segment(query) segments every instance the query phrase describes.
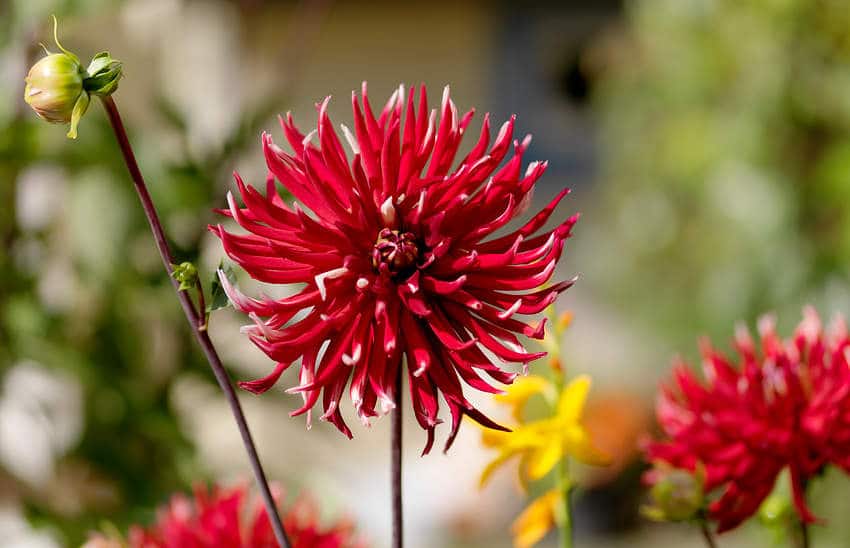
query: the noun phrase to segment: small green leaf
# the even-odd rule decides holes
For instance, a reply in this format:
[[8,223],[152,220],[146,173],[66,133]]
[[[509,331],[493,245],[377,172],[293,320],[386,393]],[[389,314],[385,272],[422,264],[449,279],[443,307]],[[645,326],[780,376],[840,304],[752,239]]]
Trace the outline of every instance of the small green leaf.
[[87,73],[91,76],[93,76],[109,65],[112,61],[111,57],[108,52],[104,51],[96,54],[92,59],[92,60],[87,68]]
[[59,48],[62,52],[70,57],[78,64],[81,63],[79,59],[76,55],[69,51],[64,48],[59,41],[58,36],[58,21],[55,15],[52,14],[53,24],[54,41]]
[[101,96],[106,96],[112,93],[117,89],[118,83],[122,76],[122,63],[112,58],[108,52],[104,51],[95,55],[87,69],[88,76],[84,79],[83,84],[84,88],[90,93]]
[[222,261],[211,281],[211,298],[206,310],[207,314],[218,309],[223,308],[229,305],[229,300],[220,281],[219,274],[223,273],[231,284],[236,284],[236,276],[231,266],[224,266]]
[[72,113],[69,130],[66,135],[68,138],[75,139],[77,138],[77,127],[79,122],[89,106],[90,99],[88,94],[84,90],[80,95],[75,104]]

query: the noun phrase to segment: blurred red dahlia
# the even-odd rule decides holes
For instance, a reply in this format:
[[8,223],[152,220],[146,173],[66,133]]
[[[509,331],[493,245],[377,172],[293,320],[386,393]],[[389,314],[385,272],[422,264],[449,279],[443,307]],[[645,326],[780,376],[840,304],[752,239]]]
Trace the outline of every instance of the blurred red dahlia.
[[[226,489],[215,486],[210,489],[199,487],[195,491],[193,500],[182,494],[174,495],[169,504],[159,510],[156,523],[147,529],[137,525],[130,528],[128,541],[95,535],[84,548],[109,548],[123,546],[132,548],[278,548],[265,508],[259,501],[246,508],[247,490],[244,486]],[[328,528],[322,528],[319,523],[319,511],[311,498],[302,496],[283,514],[283,522],[290,539],[292,548],[363,548],[365,544],[355,538],[354,529],[351,523],[343,520]]]
[[717,491],[720,495],[708,506],[708,517],[717,521],[720,532],[734,528],[753,514],[771,491],[778,475],[785,467],[789,468],[795,506],[801,520],[807,523],[816,520],[805,503],[805,488],[808,480],[830,463],[850,472],[850,369],[847,352],[850,341],[844,321],[838,316],[828,331],[824,332],[815,309],[805,308],[804,317],[791,340],[783,341],[777,336],[773,317],[765,317],[760,320],[761,349],[757,349],[746,328],[737,329],[734,345],[740,357],[740,366],[732,366],[731,361],[705,341],[701,343],[706,381],[703,385],[687,367],[679,365],[674,373],[675,386],[662,387],[657,406],[658,420],[669,439],[650,444],[646,450],[649,459],[692,471],[704,466],[706,492]]
[[[246,328],[253,342],[278,364],[267,377],[240,385],[257,394],[269,389],[288,366],[301,357],[301,384],[290,391],[303,393],[304,405],[291,415],[307,413],[322,395],[323,418],[351,437],[338,406],[347,385],[358,416],[366,425],[379,404],[384,413],[396,405],[395,381],[405,355],[415,417],[428,434],[425,452],[429,452],[438,420],[438,397],[441,393],[453,419],[446,449],[452,444],[464,414],[488,427],[500,428],[464,398],[462,383],[486,392],[500,392],[481,377],[480,372],[501,383],[511,383],[517,374],[503,370],[495,361],[527,364],[546,353],[527,353],[516,334],[542,339],[544,324],[528,325],[513,316],[539,313],[573,283],[573,279],[538,290],[551,277],[577,216],[565,220],[550,231],[537,235],[568,191],[564,190],[545,208],[514,232],[492,236],[527,208],[534,185],[548,164],[532,161],[523,173],[521,161],[531,139],[513,140],[514,116],[502,126],[491,148],[489,115],[485,115],[479,140],[465,157],[455,162],[461,139],[475,111],[460,117],[445,88],[439,123],[436,110],[429,111],[424,85],[417,102],[399,87],[376,119],[363,84],[362,107],[356,94],[352,94],[354,132],[341,126],[353,156],[349,160],[327,114],[328,98],[318,105],[318,128],[305,137],[288,116],[280,122],[293,153],[286,153],[264,133],[262,142],[269,171],[265,195],[235,178],[245,206],[239,207],[230,194],[226,211],[248,234],[231,234],[218,225],[210,228],[219,236],[227,254],[258,281],[276,284],[306,284],[294,296],[280,300],[246,298],[221,277],[234,306],[250,315],[256,325]],[[276,194],[275,178],[298,200],[290,207]],[[512,144],[514,153],[503,165]]]

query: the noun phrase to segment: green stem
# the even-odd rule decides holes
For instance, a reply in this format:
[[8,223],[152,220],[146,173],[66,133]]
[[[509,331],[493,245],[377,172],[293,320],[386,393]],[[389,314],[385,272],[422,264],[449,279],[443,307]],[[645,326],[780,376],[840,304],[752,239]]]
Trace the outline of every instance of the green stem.
[[196,282],[196,286],[198,297],[198,331],[206,331],[208,327],[209,315],[207,312],[203,287],[199,277]]
[[[569,456],[564,453],[557,469],[557,486],[560,502],[560,548],[573,548],[573,525],[571,503],[570,497],[572,489],[569,472]],[[560,358],[560,337],[556,334],[557,317],[554,306],[549,307],[548,314],[553,337],[555,336],[558,347],[558,354]],[[554,383],[558,397],[563,391],[566,380],[566,372],[562,369],[555,372]],[[557,412],[557,397],[554,403]]]
[[801,548],[810,548],[810,541],[809,528],[807,523],[801,521],[800,526]]
[[149,224],[164,267],[197,341],[201,347],[226,398],[242,438],[245,449],[263,500],[277,544],[282,548],[290,548],[291,544],[283,525],[245,417],[229,376],[222,364],[217,351],[205,329],[201,329],[204,310],[197,310],[187,291],[180,291],[178,282],[173,276],[173,257],[158,214],[138,165],[117,106],[111,96],[105,96],[101,99],[116,137],[120,149]]
[[[799,548],[810,548],[810,536],[808,524],[801,519],[798,521],[799,525],[799,533],[797,537]],[[803,498],[804,502],[808,498],[807,496],[809,487],[809,483],[808,479],[801,479],[801,489],[803,493]]]
[[700,527],[702,535],[706,542],[707,548],[717,548],[717,545],[708,524],[705,520],[700,520]]
[[571,487],[569,479],[569,463],[568,458],[565,454],[558,468],[558,490],[560,495],[561,513],[560,536],[560,548],[572,548],[573,544],[572,519],[571,504],[570,499]]

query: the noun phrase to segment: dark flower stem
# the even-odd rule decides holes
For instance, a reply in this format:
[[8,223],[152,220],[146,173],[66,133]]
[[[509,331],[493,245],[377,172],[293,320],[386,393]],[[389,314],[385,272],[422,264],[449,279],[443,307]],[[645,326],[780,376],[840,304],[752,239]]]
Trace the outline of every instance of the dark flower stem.
[[800,548],[810,548],[810,537],[808,524],[800,520]]
[[173,258],[159,218],[137,163],[117,107],[110,95],[101,98],[151,229],[161,258],[187,319],[198,342],[201,347],[228,402],[237,425],[257,483],[261,493],[278,544],[283,548],[290,548],[291,545],[284,529],[242,409],[228,375],[224,368],[206,329],[202,329],[205,311],[196,309],[187,291],[180,291],[178,282],[172,276]]
[[700,520],[700,528],[703,536],[705,540],[706,544],[709,548],[717,548],[717,544],[707,522],[704,520]]
[[[797,541],[795,544],[801,548],[810,548],[810,536],[808,523],[800,518],[799,523],[799,534],[795,536]],[[801,488],[804,500],[807,498],[807,494],[809,490],[809,483],[808,479],[803,479],[801,483]]]
[[403,368],[399,365],[395,383],[396,407],[391,413],[391,473],[392,495],[392,548],[403,548],[403,515],[402,492],[402,372]]
[[199,277],[196,282],[196,286],[198,297],[198,306],[197,308],[199,317],[198,320],[198,331],[206,331],[208,326],[208,314],[206,308],[204,290]]

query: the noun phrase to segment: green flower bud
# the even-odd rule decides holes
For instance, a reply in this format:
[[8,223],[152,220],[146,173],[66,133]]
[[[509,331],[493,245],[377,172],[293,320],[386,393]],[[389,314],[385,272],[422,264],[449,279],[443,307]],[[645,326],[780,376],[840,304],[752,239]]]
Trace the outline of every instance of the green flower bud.
[[777,482],[773,493],[761,504],[758,515],[762,524],[773,538],[776,545],[787,539],[792,538],[799,533],[798,520],[790,493],[790,487],[787,474],[783,474]]
[[653,472],[657,479],[650,491],[653,505],[643,508],[643,513],[651,519],[659,521],[684,521],[697,517],[704,505],[704,474],[700,469],[695,472],[667,467],[657,467]]
[[179,265],[172,265],[173,269],[172,275],[175,280],[179,282],[179,291],[185,291],[191,289],[198,283],[198,272],[196,267],[190,262],[184,262]]
[[769,496],[761,505],[759,511],[759,516],[763,523],[768,526],[784,525],[793,520],[794,514],[794,509],[791,501],[787,495],[775,493]]
[[[77,58],[63,52],[51,54],[38,61],[30,70],[25,79],[26,83],[24,95],[25,100],[41,118],[52,123],[71,123],[74,118],[74,109],[82,109],[80,116],[84,113],[88,103],[88,93],[84,91],[83,82],[86,74],[84,69]],[[78,107],[82,100],[84,104]]]

